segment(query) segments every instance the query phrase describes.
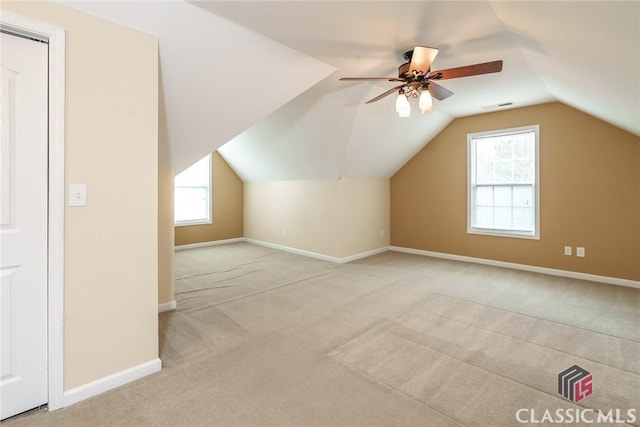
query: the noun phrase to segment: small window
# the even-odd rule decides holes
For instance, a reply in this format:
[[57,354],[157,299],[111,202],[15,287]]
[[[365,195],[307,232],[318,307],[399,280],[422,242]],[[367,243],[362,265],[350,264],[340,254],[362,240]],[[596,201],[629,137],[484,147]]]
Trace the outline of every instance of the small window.
[[204,224],[211,223],[211,154],[203,158],[175,177],[174,206],[174,219],[175,225],[185,225]]
[[539,239],[539,125],[479,133],[468,134],[468,233],[496,235]]

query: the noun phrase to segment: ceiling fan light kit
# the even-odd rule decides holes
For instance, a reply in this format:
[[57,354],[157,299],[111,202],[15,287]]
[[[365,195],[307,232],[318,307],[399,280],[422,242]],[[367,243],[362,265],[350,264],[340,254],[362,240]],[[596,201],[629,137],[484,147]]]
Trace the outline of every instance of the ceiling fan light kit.
[[370,103],[375,102],[397,91],[396,110],[400,117],[409,117],[411,108],[408,98],[418,98],[419,107],[423,114],[433,111],[433,98],[441,101],[453,95],[451,91],[435,83],[434,80],[440,80],[500,72],[504,61],[500,60],[436,71],[431,71],[432,63],[438,53],[438,49],[424,46],[417,46],[412,50],[404,53],[404,57],[408,62],[401,65],[398,69],[398,77],[344,77],[339,80],[347,81],[383,80],[402,83],[365,102]]
[[396,111],[400,117],[407,117],[410,115],[410,111],[411,107],[406,95],[403,89],[400,89],[398,96],[396,100]]
[[419,99],[419,107],[423,114],[426,114],[433,111],[433,102],[432,97],[429,91],[425,90],[421,92]]

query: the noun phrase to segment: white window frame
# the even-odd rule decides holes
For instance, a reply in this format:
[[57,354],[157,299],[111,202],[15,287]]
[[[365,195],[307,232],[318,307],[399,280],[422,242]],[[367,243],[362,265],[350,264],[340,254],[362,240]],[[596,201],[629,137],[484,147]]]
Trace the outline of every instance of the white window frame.
[[[208,209],[207,214],[207,218],[202,220],[198,219],[194,220],[174,221],[174,226],[178,227],[182,226],[201,225],[212,224],[213,211],[212,203],[212,199],[213,185],[212,178],[213,172],[212,156],[211,152],[208,156],[209,170],[208,184],[207,201]],[[175,191],[175,183],[174,185],[174,193]]]
[[[467,233],[485,235],[505,237],[510,237],[540,240],[540,176],[539,169],[540,162],[539,137],[540,131],[539,124],[519,127],[473,133],[467,134]],[[475,186],[475,162],[473,157],[475,150],[474,139],[492,136],[500,136],[533,131],[535,136],[535,150],[534,169],[535,177],[533,186],[534,192],[534,232],[525,232],[514,230],[505,230],[481,228],[472,227],[472,220],[475,191],[473,191]]]

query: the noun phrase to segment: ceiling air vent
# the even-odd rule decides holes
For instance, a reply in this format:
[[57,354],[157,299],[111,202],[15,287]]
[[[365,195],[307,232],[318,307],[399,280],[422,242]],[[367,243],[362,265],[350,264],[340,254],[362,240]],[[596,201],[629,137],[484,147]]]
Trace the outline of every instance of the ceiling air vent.
[[490,110],[495,109],[508,107],[513,105],[513,102],[506,102],[497,104],[482,106],[481,108],[485,109],[486,110]]

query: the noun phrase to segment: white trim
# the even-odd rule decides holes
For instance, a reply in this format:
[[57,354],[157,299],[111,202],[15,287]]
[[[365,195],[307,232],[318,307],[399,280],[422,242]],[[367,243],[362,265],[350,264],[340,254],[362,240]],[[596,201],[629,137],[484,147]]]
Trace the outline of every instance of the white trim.
[[176,222],[174,223],[174,227],[196,226],[199,225],[209,225],[213,224],[213,221],[209,219],[210,220],[189,220],[180,222]]
[[163,303],[158,305],[158,313],[175,310],[177,308],[177,304],[175,300],[174,300],[167,303]]
[[340,264],[348,263],[357,260],[389,251],[399,252],[452,260],[520,270],[590,281],[635,288],[640,288],[640,281],[625,279],[557,269],[479,258],[395,246],[387,246],[341,258],[258,240],[247,238],[232,239],[177,246],[175,250],[181,250],[232,243],[245,242],[300,255]]
[[49,172],[48,259],[48,409],[52,411],[63,407],[64,379],[64,327],[63,323],[64,309],[64,211],[65,193],[64,189],[65,165],[65,72],[65,29],[0,10],[0,20],[3,26],[49,40],[49,104],[48,108],[49,128]]
[[340,264],[347,263],[359,259],[385,252],[389,250],[387,246],[341,258],[327,255],[291,247],[271,243],[253,239],[245,238],[246,242],[254,244],[300,255]]
[[346,257],[340,259],[340,263],[348,263],[357,260],[380,254],[389,251],[389,246],[385,246],[376,249],[356,254]]
[[146,376],[157,372],[161,370],[162,362],[158,357],[150,361],[113,374],[72,389],[64,393],[64,406],[66,407],[121,386]]
[[557,276],[604,283],[621,286],[636,288],[640,288],[640,281],[604,276],[595,275],[591,274],[543,267],[500,261],[437,252],[393,246],[390,246],[390,250],[398,252],[406,253],[458,261],[474,263],[493,266],[520,270]]
[[304,256],[331,262],[336,263],[340,263],[340,258],[318,253],[295,248],[272,243],[248,238],[246,238],[246,242],[257,245],[279,250]]
[[272,243],[243,237],[237,238],[229,239],[175,246],[175,251],[179,251],[191,249],[228,244],[234,243],[245,242],[283,251],[340,264],[346,263],[378,254],[388,251],[389,247],[387,246],[341,258],[331,256],[323,254]]
[[192,249],[204,247],[221,245],[235,243],[244,242],[247,240],[243,238],[235,238],[223,240],[219,240],[190,244],[175,246],[174,250],[177,251]]

